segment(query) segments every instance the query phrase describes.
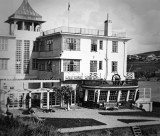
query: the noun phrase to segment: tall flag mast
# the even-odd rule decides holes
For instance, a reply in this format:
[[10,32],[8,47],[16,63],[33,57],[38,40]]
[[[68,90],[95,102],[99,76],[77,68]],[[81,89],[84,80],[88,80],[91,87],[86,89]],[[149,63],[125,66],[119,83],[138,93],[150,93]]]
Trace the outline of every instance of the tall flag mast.
[[68,0],[68,33],[69,31],[69,18],[70,6],[70,0]]

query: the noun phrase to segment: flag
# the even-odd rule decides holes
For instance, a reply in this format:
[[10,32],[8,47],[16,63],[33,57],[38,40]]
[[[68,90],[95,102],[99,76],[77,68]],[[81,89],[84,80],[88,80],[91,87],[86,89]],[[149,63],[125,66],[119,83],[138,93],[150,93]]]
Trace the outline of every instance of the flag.
[[70,9],[70,2],[68,2],[68,12]]

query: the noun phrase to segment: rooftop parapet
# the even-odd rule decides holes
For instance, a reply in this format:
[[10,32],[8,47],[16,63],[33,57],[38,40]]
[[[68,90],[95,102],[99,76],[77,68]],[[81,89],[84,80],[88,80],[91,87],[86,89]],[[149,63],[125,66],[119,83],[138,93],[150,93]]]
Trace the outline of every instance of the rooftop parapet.
[[[70,27],[62,26],[64,27],[59,27],[54,29],[48,30],[41,33],[41,36],[44,36],[57,33],[61,33],[76,34],[88,35],[101,36],[105,36],[104,34],[104,30],[91,29],[81,28]],[[126,32],[114,31],[112,31],[112,36],[109,37],[115,37],[126,38]]]

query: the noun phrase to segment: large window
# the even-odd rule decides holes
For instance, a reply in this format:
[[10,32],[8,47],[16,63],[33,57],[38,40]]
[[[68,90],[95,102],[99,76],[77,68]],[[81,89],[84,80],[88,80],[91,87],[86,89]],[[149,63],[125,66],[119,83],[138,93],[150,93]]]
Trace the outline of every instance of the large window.
[[105,101],[106,102],[107,101],[107,97],[108,91],[100,91],[99,101],[102,102],[100,101]]
[[1,39],[0,37],[0,51],[4,51],[8,50],[8,39],[5,38]]
[[113,53],[117,53],[118,51],[118,41],[112,41],[112,51]]
[[97,40],[91,40],[91,51],[97,51]]
[[116,102],[117,100],[118,95],[118,91],[112,91],[110,92],[109,101],[113,102]]
[[8,68],[8,59],[6,59],[2,58],[4,59],[0,58],[0,70],[7,70]]
[[27,74],[29,73],[29,66],[30,52],[30,41],[28,40],[24,40],[24,65],[23,70],[24,68],[24,73]]
[[94,90],[88,90],[88,101],[94,101]]
[[135,90],[130,90],[129,96],[129,100],[134,100],[135,92]]
[[80,60],[64,60],[63,63],[63,70],[66,71],[80,71]]
[[17,74],[21,73],[22,63],[22,40],[17,40],[16,43],[16,72]]
[[64,41],[64,50],[73,51],[80,51],[80,39],[74,38],[66,38]]
[[120,97],[120,101],[126,101],[128,90],[122,90]]
[[90,61],[90,72],[97,72],[97,61]]
[[112,61],[112,72],[117,72],[118,62],[116,61]]

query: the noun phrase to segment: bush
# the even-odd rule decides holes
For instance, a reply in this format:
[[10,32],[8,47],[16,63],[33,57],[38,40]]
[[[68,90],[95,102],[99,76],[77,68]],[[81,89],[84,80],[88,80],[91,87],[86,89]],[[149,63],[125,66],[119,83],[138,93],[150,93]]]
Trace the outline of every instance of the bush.
[[34,124],[36,123],[30,120],[23,120],[23,118],[16,118],[12,119],[6,118],[0,118],[0,135],[3,136],[57,136],[58,134],[55,128],[52,126],[44,124]]

